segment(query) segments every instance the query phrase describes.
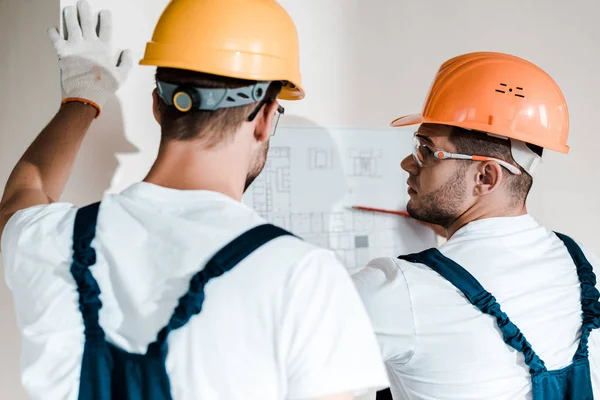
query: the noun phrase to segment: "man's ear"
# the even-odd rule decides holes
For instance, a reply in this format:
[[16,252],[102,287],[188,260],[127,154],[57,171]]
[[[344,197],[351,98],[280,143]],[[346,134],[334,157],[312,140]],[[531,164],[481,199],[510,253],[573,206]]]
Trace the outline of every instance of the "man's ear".
[[160,126],[161,124],[161,114],[159,106],[160,99],[158,94],[158,90],[155,88],[152,94],[153,96],[153,112],[155,119]]
[[278,101],[273,101],[262,106],[256,118],[255,139],[260,142],[265,142],[270,138],[275,115],[276,111],[279,106]]
[[475,194],[480,196],[489,194],[496,190],[501,184],[504,177],[502,167],[497,162],[491,161],[477,163],[477,169],[475,179],[476,179],[475,186]]

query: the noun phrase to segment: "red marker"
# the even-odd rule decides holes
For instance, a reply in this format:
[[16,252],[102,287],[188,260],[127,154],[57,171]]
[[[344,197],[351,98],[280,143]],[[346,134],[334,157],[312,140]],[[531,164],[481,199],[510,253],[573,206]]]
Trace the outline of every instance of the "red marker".
[[397,215],[406,217],[410,217],[410,215],[405,211],[388,210],[376,208],[361,206],[352,206],[353,209],[357,210],[373,212],[377,213],[381,213]]

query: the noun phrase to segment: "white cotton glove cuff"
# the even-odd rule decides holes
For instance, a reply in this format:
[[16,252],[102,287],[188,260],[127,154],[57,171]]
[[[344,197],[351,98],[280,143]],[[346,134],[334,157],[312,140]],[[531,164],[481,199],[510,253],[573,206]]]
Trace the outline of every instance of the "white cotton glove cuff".
[[92,13],[90,6],[86,1],[78,1],[76,10],[74,6],[66,7],[64,11],[65,29],[66,38],[60,35],[56,29],[49,29],[48,34],[57,52],[60,67],[63,102],[74,101],[79,101],[90,104],[96,107],[99,115],[102,108],[108,99],[114,95],[125,80],[133,64],[132,56],[129,50],[118,53],[114,52],[112,44],[112,18],[110,12],[105,10],[96,16]]

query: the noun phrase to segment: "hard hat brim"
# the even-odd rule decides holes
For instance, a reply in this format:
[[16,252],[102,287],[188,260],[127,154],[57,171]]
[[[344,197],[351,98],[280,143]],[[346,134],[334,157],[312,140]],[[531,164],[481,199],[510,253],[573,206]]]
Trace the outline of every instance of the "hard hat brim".
[[[390,127],[401,127],[421,124],[426,123],[443,125],[454,126],[461,128],[494,134],[501,136],[505,136],[502,130],[487,124],[480,124],[472,122],[462,122],[442,121],[434,120],[430,118],[424,117],[420,114],[411,114],[398,118],[390,123]],[[565,154],[569,154],[570,148],[568,145],[545,145],[537,144],[546,149]],[[513,135],[511,138],[528,143],[532,142],[527,136]]]
[[415,125],[420,124],[424,122],[424,119],[421,114],[413,114],[409,115],[398,118],[391,122],[390,126],[393,127],[399,127]]

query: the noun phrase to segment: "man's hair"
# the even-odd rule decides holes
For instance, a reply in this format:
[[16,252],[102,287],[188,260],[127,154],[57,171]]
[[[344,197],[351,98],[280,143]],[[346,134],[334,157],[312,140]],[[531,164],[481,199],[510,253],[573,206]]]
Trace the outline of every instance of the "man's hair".
[[[519,206],[525,203],[533,183],[533,179],[531,175],[524,170],[514,159],[511,150],[511,144],[510,140],[500,138],[491,136],[484,132],[473,131],[453,126],[449,138],[450,142],[454,145],[457,153],[472,155],[478,155],[492,157],[505,161],[518,166],[522,173],[521,175],[515,175],[507,171],[504,175],[504,181],[507,189],[512,195],[511,206]],[[527,144],[530,149],[541,156],[542,154],[542,148],[538,146]]]
[[[206,147],[211,148],[225,140],[231,138],[240,126],[249,116],[259,103],[235,107],[218,109],[213,111],[193,109],[187,112],[181,112],[172,106],[168,106],[161,98],[158,105],[161,116],[161,142],[176,141],[201,140],[205,142]],[[219,89],[233,89],[256,84],[257,81],[238,79],[179,69],[158,67],[156,73],[156,80],[179,85],[188,85],[200,88]],[[282,86],[280,82],[272,82],[267,91],[265,99],[275,100]]]

